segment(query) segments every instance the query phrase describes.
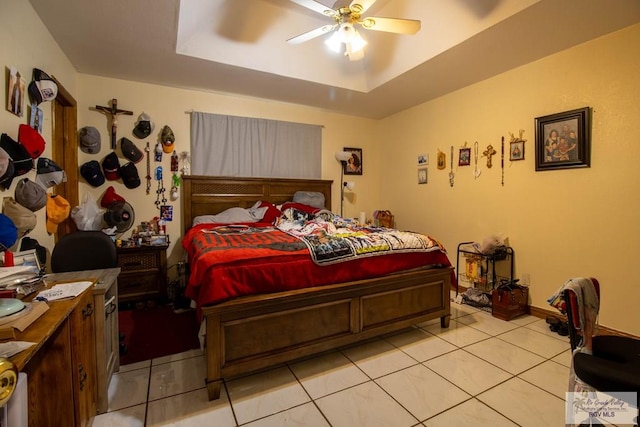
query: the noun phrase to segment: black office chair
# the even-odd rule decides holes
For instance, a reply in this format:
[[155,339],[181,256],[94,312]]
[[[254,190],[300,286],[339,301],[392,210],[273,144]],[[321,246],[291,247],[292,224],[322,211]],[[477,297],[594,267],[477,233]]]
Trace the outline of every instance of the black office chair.
[[53,273],[63,272],[89,270],[109,268],[116,267],[118,259],[115,244],[109,236],[100,231],[77,231],[63,236],[55,245],[51,255],[51,269]]
[[[631,337],[608,335],[597,335],[592,338],[593,354],[577,352],[573,358],[574,369],[578,378],[598,391],[609,392],[640,392],[640,341]],[[573,290],[565,289],[564,293],[572,351],[583,342],[579,311],[578,300]],[[600,287],[598,281],[592,277],[592,280],[599,299],[600,297]]]

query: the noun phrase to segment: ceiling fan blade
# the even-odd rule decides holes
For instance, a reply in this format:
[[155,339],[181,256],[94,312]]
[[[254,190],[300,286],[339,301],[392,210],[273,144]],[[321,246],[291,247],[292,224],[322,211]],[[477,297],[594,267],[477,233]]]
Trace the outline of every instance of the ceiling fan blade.
[[377,1],[375,0],[353,0],[350,5],[349,8],[354,12],[359,14],[363,14]]
[[337,24],[333,25],[326,25],[307,32],[287,40],[287,43],[292,44],[299,44],[310,40],[316,37],[320,36],[329,32],[336,28]]
[[402,34],[415,34],[421,29],[421,22],[418,20],[398,19],[394,18],[368,17],[359,22],[365,29]]
[[299,5],[316,12],[330,17],[334,17],[337,13],[336,11],[317,2],[313,0],[290,0]]

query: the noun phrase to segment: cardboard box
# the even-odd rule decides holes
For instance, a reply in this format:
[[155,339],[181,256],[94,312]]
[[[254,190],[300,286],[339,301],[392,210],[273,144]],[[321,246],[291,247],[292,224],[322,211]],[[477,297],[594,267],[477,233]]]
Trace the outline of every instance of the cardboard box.
[[511,285],[507,286],[501,286],[493,290],[492,295],[492,315],[497,318],[507,321],[526,313],[526,308],[528,304],[528,287],[516,285]]

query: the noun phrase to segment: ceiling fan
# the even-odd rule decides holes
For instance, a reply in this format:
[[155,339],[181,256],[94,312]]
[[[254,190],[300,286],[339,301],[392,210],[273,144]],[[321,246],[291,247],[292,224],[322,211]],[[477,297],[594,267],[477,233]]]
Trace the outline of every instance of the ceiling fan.
[[324,42],[335,51],[340,53],[342,44],[346,45],[344,54],[352,61],[364,58],[363,48],[367,43],[356,30],[355,25],[361,25],[364,29],[402,34],[415,34],[421,29],[421,22],[416,20],[376,17],[361,17],[377,0],[353,0],[348,7],[340,7],[336,9],[332,9],[312,0],[290,0],[299,5],[334,19],[334,24],[320,27],[287,40],[291,44],[299,44],[333,31],[333,35]]

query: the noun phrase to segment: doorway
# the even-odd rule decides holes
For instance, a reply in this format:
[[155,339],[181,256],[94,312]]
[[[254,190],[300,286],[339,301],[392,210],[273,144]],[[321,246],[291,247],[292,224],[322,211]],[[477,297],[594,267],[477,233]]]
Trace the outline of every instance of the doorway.
[[[79,205],[78,177],[78,149],[77,126],[77,102],[73,97],[56,78],[52,77],[58,87],[58,94],[52,105],[52,160],[65,171],[68,180],[55,187],[55,194],[60,195],[68,201],[72,208]],[[61,237],[77,230],[74,222],[70,217],[58,226],[58,230],[54,238],[56,242]]]

